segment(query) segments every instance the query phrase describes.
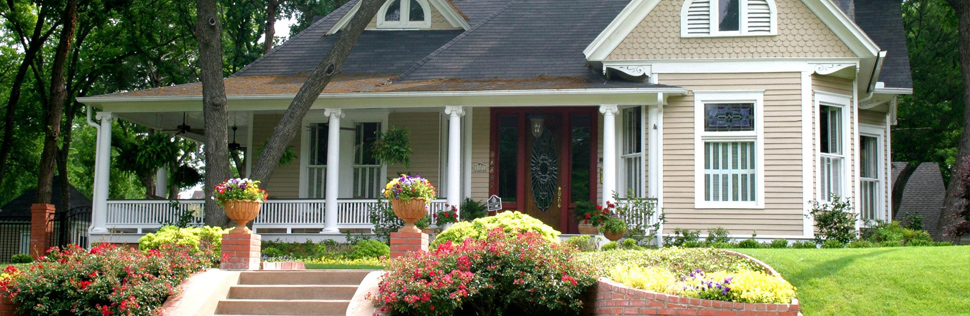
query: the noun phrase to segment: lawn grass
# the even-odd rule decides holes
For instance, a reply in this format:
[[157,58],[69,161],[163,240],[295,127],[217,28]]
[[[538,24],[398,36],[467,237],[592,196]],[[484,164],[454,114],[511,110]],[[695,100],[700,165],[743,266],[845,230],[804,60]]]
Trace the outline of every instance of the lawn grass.
[[373,270],[381,270],[385,267],[378,265],[350,264],[344,264],[322,263],[305,263],[305,269],[350,269]]
[[732,249],[761,260],[773,267],[798,289],[796,294],[806,316],[822,315],[970,315],[970,246],[955,247],[917,247],[830,249]]

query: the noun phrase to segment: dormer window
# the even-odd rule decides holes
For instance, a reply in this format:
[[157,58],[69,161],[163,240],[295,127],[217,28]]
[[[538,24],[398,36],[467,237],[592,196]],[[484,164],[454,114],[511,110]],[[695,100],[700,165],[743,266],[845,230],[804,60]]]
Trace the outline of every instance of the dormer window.
[[686,0],[682,9],[681,32],[682,37],[742,36],[760,36],[776,34],[776,10],[773,0]]
[[430,18],[430,5],[424,0],[392,0],[385,3],[385,4],[378,13],[377,27],[389,29],[403,29],[426,28],[430,27],[431,23]]

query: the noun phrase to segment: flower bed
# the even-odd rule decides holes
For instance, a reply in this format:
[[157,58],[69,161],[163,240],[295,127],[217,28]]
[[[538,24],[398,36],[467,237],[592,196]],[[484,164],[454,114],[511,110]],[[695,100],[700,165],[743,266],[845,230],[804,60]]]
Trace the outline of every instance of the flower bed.
[[192,273],[200,270],[210,263],[193,257],[186,246],[164,246],[160,249],[143,252],[126,247],[103,244],[88,250],[73,245],[64,249],[52,248],[47,255],[28,270],[21,271],[9,266],[5,271],[11,278],[0,281],[0,290],[18,307],[17,312],[21,315],[148,315],[163,304],[167,297],[175,293],[179,284]]
[[483,240],[468,238],[460,243],[444,242],[430,252],[413,252],[390,262],[385,275],[379,286],[379,294],[369,297],[385,312],[410,315],[444,315],[476,313],[481,315],[506,314],[552,315],[577,314],[583,306],[579,296],[595,283],[594,275],[571,260],[573,250],[546,239],[536,232],[531,232],[509,235],[497,227]]

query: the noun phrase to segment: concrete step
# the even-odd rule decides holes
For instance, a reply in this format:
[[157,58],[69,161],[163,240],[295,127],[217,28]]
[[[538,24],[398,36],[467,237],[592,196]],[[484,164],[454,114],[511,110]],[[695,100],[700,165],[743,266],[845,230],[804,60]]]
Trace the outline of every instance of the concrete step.
[[218,315],[345,315],[350,300],[284,300],[250,299],[243,300],[231,299],[219,301],[215,314]]
[[238,285],[230,288],[228,299],[266,299],[289,300],[348,300],[352,298],[357,289],[358,285]]
[[359,285],[363,278],[372,270],[307,270],[303,271],[261,271],[241,272],[238,285],[271,285],[275,284],[296,285]]

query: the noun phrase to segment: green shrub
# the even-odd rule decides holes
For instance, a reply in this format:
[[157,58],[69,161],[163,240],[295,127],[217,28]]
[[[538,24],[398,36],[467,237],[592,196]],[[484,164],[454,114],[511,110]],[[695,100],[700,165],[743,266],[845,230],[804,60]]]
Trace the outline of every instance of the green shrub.
[[679,246],[686,248],[703,248],[707,246],[707,243],[703,241],[695,240],[687,240],[689,241],[685,241]]
[[596,240],[589,235],[579,235],[570,238],[565,241],[565,244],[571,246],[575,248],[579,251],[584,252],[596,251],[597,247]]
[[208,226],[179,228],[174,226],[165,226],[160,228],[157,232],[147,234],[139,239],[139,249],[143,250],[158,249],[163,245],[184,245],[191,246],[193,250],[198,251],[208,248],[217,253],[221,252],[222,235],[228,233],[229,229]]
[[388,256],[390,253],[390,247],[386,244],[380,241],[371,239],[366,239],[359,241],[353,245],[353,252],[347,255],[348,259],[377,258],[383,256]]
[[818,247],[816,243],[812,241],[799,241],[801,242],[796,242],[792,243],[791,248],[806,249],[817,249]]
[[581,295],[596,282],[595,275],[586,270],[584,266],[572,260],[572,249],[550,241],[536,232],[531,231],[516,235],[508,235],[500,228],[495,228],[482,240],[468,240],[461,243],[444,242],[431,252],[413,252],[391,261],[378,287],[379,292],[370,299],[381,308],[395,315],[464,315],[468,314],[489,315],[532,315],[549,314],[553,315],[578,314],[583,306]]
[[113,315],[154,315],[169,296],[174,294],[179,284],[192,273],[199,271],[209,264],[206,259],[193,256],[190,246],[163,244],[160,248],[142,252],[128,247],[120,247],[110,244],[102,244],[88,250],[72,245],[64,249],[53,247],[48,255],[28,270],[20,271],[10,266],[3,272],[14,277],[0,282],[0,287],[11,293],[10,299],[18,308],[19,315],[73,315],[90,316]]
[[751,237],[749,239],[743,240],[738,243],[738,248],[761,248],[762,245],[756,240],[755,239],[757,235],[756,233],[753,233]]
[[600,231],[606,233],[617,234],[621,234],[627,232],[627,224],[625,220],[621,218],[611,217],[608,219],[599,226]]
[[619,249],[619,245],[614,241],[611,241],[601,246],[600,250],[605,251],[617,250]]
[[816,243],[821,244],[829,240],[835,240],[843,244],[847,243],[856,238],[855,231],[856,222],[858,215],[853,212],[851,202],[847,199],[837,196],[832,196],[832,203],[826,204],[815,201],[811,201],[812,209],[809,214],[814,218],[816,227],[819,231],[815,236]]
[[828,239],[822,244],[822,248],[844,248],[846,244],[836,239]]
[[460,222],[455,224],[450,228],[443,231],[433,240],[432,245],[436,246],[448,241],[459,243],[463,241],[467,238],[471,238],[477,240],[484,240],[493,229],[500,228],[507,234],[511,234],[531,232],[535,232],[543,239],[553,242],[558,243],[560,232],[545,224],[540,220],[516,211],[507,211],[494,216],[476,219],[471,222]]
[[846,244],[846,248],[868,248],[875,247],[876,244],[873,243],[867,240],[856,240]]
[[787,240],[782,238],[783,239],[776,239],[772,241],[769,245],[770,248],[787,248],[789,244]]
[[701,231],[697,230],[692,231],[687,229],[678,228],[674,230],[674,235],[672,239],[669,237],[665,237],[665,241],[664,244],[671,246],[683,247],[685,243],[690,242],[696,242],[699,240],[700,232]]
[[635,239],[629,238],[627,238],[623,240],[621,244],[623,249],[634,250],[638,250],[643,249],[638,245],[638,241]]
[[887,246],[922,246],[931,245],[933,241],[931,236],[925,231],[921,230],[912,230],[904,227],[898,222],[877,222],[877,224],[869,228],[865,231],[864,238],[874,243]]
[[719,242],[711,245],[712,248],[725,249],[733,248],[737,248],[737,244],[728,242]]
[[32,256],[28,254],[16,254],[11,257],[11,263],[31,263],[34,261]]
[[923,230],[923,226],[924,216],[919,214],[915,212],[911,212],[907,211],[903,219],[903,227],[912,230]]
[[935,242],[931,245],[936,246],[954,246],[955,244],[951,242]]
[[730,243],[729,231],[722,227],[708,228],[708,236],[706,237],[706,241],[708,244],[725,243]]

